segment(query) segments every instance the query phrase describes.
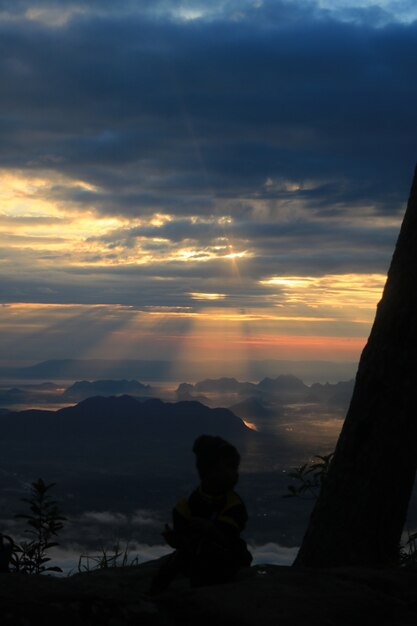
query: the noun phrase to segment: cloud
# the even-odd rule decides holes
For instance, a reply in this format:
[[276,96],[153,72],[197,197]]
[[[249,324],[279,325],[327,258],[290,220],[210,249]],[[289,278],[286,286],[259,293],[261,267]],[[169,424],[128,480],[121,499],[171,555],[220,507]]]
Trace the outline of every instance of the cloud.
[[[312,14],[293,3],[267,3],[250,11],[253,19],[234,22],[219,15],[216,20],[176,22],[123,13],[117,20],[111,11],[96,19],[93,12],[69,22],[59,33],[19,22],[3,23],[2,83],[9,85],[1,113],[11,122],[3,127],[1,161],[5,165],[45,167],[56,161],[59,170],[90,181],[99,191],[74,191],[68,196],[80,204],[95,204],[98,211],[130,215],[155,210],[156,206],[181,213],[181,199],[205,203],[221,198],[253,194],[280,197],[276,188],[262,186],[268,178],[290,179],[302,184],[307,177],[315,179],[326,173],[330,184],[297,194],[331,205],[343,199],[345,205],[368,202],[397,211],[416,154],[409,130],[416,126],[412,74],[416,45],[416,24],[391,24],[382,29],[341,23],[333,19],[317,19],[317,9]],[[301,16],[296,22],[277,18],[284,12]]]
[[248,546],[253,556],[253,565],[269,564],[291,566],[298,552],[299,547],[288,547],[282,546],[276,543],[269,543],[262,545]]
[[108,511],[90,511],[83,513],[83,519],[87,521],[92,521],[100,524],[109,525],[115,525],[126,524],[128,520],[127,516],[121,513],[116,513]]
[[93,522],[107,526],[125,526],[129,525],[136,526],[145,526],[154,525],[160,522],[158,517],[153,512],[146,510],[137,510],[132,516],[128,516],[119,512],[105,511],[90,511],[84,512],[81,519],[87,522]]
[[[0,298],[3,302],[121,306],[148,313],[156,307],[179,308],[193,314],[208,312],[214,303],[191,294],[222,294],[217,311],[263,308],[265,312],[280,307],[284,316],[303,318],[314,313],[306,302],[295,302],[279,285],[267,286],[273,276],[319,276],[384,274],[388,267],[416,157],[414,130],[417,126],[415,67],[417,24],[413,17],[413,4],[344,2],[220,0],[208,4],[200,1],[105,1],[0,0],[0,81],[7,86],[0,104],[0,159],[2,222],[0,232],[2,275]],[[316,310],[317,317],[341,319],[335,307]],[[95,341],[101,339],[109,319],[98,321]],[[54,332],[77,327],[66,319]],[[6,336],[16,346],[19,332]],[[119,321],[127,315],[117,310],[114,315]],[[89,348],[94,342],[81,332]],[[356,332],[355,320],[346,332]],[[40,335],[29,339],[39,346]]]
[[65,3],[52,0],[2,0],[0,4],[3,20],[20,19],[39,23],[50,28],[60,28],[73,19],[86,16],[95,18],[105,16],[134,15],[156,20],[172,20],[178,22],[188,22],[226,20],[234,22],[254,20],[261,21],[268,26],[268,19],[288,23],[300,21],[310,18],[323,19],[330,17],[342,22],[369,23],[377,26],[392,22],[409,22],[416,18],[416,8],[412,0],[380,0],[378,4],[361,0],[319,0],[213,0],[209,5],[201,0],[124,0],[116,5],[110,0],[65,0]]

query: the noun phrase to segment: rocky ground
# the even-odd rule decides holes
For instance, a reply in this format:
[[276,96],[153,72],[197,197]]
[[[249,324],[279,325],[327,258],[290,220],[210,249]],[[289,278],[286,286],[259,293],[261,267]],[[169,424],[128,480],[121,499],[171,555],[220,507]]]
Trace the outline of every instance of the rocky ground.
[[156,597],[150,597],[147,592],[151,578],[159,564],[154,561],[137,567],[113,568],[75,575],[67,578],[5,574],[0,575],[0,623],[4,626],[31,626],[35,624],[69,626],[113,626],[124,625],[159,626],[216,625],[297,626],[307,624],[311,626],[351,626],[359,622],[371,626],[414,626],[417,622],[417,572],[404,570],[371,570],[357,569],[303,570],[277,566],[256,566],[242,572],[238,581],[227,585],[190,589],[186,580],[176,580],[169,590]]

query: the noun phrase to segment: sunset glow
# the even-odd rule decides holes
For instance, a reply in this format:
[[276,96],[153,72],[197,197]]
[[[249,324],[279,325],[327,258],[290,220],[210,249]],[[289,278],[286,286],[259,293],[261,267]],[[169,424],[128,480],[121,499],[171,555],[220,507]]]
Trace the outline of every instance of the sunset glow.
[[[245,277],[248,261],[257,257],[255,250],[234,251],[241,245],[235,236],[233,252],[223,229],[233,226],[233,220],[226,215],[204,223],[197,214],[181,220],[181,226],[189,224],[189,229],[220,228],[219,236],[199,246],[193,245],[188,237],[175,240],[166,235],[175,232],[177,219],[172,214],[156,213],[144,218],[102,215],[94,206],[94,197],[101,192],[96,185],[46,172],[42,175],[3,171],[1,177],[2,221],[0,235],[3,246],[10,254],[1,261],[5,267],[11,261],[31,280],[31,276],[44,277],[43,284],[25,294],[16,290],[15,298],[3,310],[1,325],[4,332],[3,350],[20,355],[22,340],[33,342],[33,356],[41,336],[46,333],[64,345],[78,345],[70,339],[77,320],[93,324],[95,337],[83,344],[82,357],[115,355],[119,358],[172,354],[188,359],[198,352],[209,359],[233,359],[273,358],[357,360],[364,343],[386,278],[383,274],[272,275],[255,279]],[[158,283],[165,292],[173,284],[182,306],[127,303],[125,295],[117,302],[112,294],[112,284],[134,285],[136,279],[128,274],[129,267],[147,268],[141,280],[155,288]],[[210,271],[210,278],[202,284],[212,287],[221,286],[221,291],[190,291],[188,282],[178,283],[182,267],[208,265],[214,262],[223,264]],[[97,302],[82,302],[87,296],[62,296],[66,284],[89,285],[93,279]],[[64,196],[75,192],[91,195],[90,208],[81,210]],[[243,294],[250,284],[262,291],[247,300]],[[56,199],[57,187],[65,200]],[[164,272],[171,267],[175,271],[170,276]],[[222,303],[221,308],[210,306],[214,302]],[[181,328],[182,320],[187,323],[187,329]]]
[[[414,544],[399,542],[409,487],[400,436],[392,437],[399,480],[395,480],[381,441],[407,422],[414,404],[400,390],[412,391],[409,372],[412,329],[398,325],[407,318],[407,258],[416,192],[417,1],[397,0],[0,0],[0,416],[2,425],[0,570],[19,573],[2,594],[7,623],[28,618],[33,604],[38,614],[59,618],[67,607],[75,619],[89,613],[137,623],[142,614],[155,622],[199,615],[199,603],[221,621],[250,623],[336,623],[355,576],[341,574],[347,593],[336,602],[327,582],[305,590],[306,605],[293,612],[296,588],[282,605],[279,589],[270,603],[273,577],[283,584],[292,567],[310,557],[321,568],[328,553],[304,543],[321,524],[308,522],[315,503],[340,494],[334,477],[367,508],[366,515],[353,514],[341,496],[337,525],[329,519],[338,507],[318,507],[335,533],[334,563],[355,564],[360,554],[368,570],[358,571],[357,609],[378,616],[383,602],[411,623],[411,602],[382,586],[384,572],[371,574],[373,546],[376,566],[415,558]],[[46,493],[60,542],[39,543],[38,505]],[[71,586],[56,604],[53,577],[44,576],[41,599],[36,596],[39,574],[56,573]],[[391,501],[396,486],[403,492],[394,529]],[[345,522],[358,546],[338,542]],[[105,564],[115,570],[93,580],[86,574]],[[239,603],[237,583],[255,595]],[[395,534],[381,542],[381,523]],[[411,533],[417,492],[410,497]],[[368,516],[370,523],[361,536],[359,523]],[[387,585],[395,582],[392,568],[385,573]],[[182,597],[192,598],[192,607],[180,607]],[[86,593],[74,595],[85,577]],[[33,589],[23,579],[34,572]]]
[[[0,103],[4,129],[0,151],[0,301],[2,305],[0,348],[7,359],[37,360],[75,356],[109,358],[236,359],[243,364],[252,359],[327,359],[356,361],[370,331],[401,222],[415,154],[410,129],[415,127],[414,84],[407,57],[385,53],[398,35],[403,51],[415,49],[415,9],[386,1],[380,11],[370,10],[371,3],[320,2],[300,3],[240,2],[129,3],[63,3],[26,0],[3,5],[0,24],[10,45],[0,69],[2,84],[8,86]],[[393,113],[396,104],[387,100],[386,76],[393,77],[388,88],[402,104],[401,116]],[[378,111],[369,110],[369,103],[378,101]],[[340,41],[333,36],[340,29]]]

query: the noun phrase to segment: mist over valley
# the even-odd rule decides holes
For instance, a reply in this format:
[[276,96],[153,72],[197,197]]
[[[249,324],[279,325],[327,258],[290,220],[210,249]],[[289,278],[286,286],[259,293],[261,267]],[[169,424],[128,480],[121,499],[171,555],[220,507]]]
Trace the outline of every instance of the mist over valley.
[[3,527],[11,533],[21,532],[21,526],[12,516],[23,507],[20,502],[32,480],[41,476],[47,481],[56,483],[56,494],[69,521],[61,536],[61,547],[81,552],[99,550],[101,546],[120,540],[136,545],[161,546],[163,525],[170,520],[172,507],[179,497],[190,492],[198,482],[191,450],[194,439],[202,433],[220,435],[237,445],[242,457],[239,491],[246,503],[250,517],[246,533],[249,542],[256,546],[270,544],[293,550],[299,544],[311,506],[311,500],[283,499],[290,481],[287,476],[288,471],[318,453],[330,453],[339,432],[346,407],[346,398],[339,390],[352,391],[353,382],[306,384],[293,374],[281,374],[255,381],[242,381],[233,377],[211,378],[175,384],[169,381],[150,384],[133,378],[61,381],[57,382],[22,379],[16,387],[3,378],[0,392],[2,505],[4,513]]
[[[309,498],[283,498],[293,481],[287,476],[291,469],[313,459],[315,454],[328,454],[333,450],[349,404],[354,380],[307,383],[293,374],[281,374],[254,381],[239,380],[233,376],[211,378],[179,383],[117,378],[39,382],[24,378],[16,387],[3,378],[0,391],[1,456],[0,481],[4,531],[20,535],[23,525],[13,517],[22,507],[21,498],[25,496],[31,481],[38,477],[56,483],[55,493],[68,520],[60,537],[60,558],[73,564],[76,553],[92,553],[120,541],[142,555],[160,555],[167,549],[161,536],[164,525],[171,520],[171,510],[178,498],[190,492],[198,482],[191,449],[195,438],[202,433],[220,435],[238,446],[242,459],[238,491],[248,507],[249,521],[245,534],[249,543],[266,558],[263,546],[269,545],[269,559],[288,560],[301,541],[315,499]],[[410,507],[410,520],[416,507],[414,498]]]

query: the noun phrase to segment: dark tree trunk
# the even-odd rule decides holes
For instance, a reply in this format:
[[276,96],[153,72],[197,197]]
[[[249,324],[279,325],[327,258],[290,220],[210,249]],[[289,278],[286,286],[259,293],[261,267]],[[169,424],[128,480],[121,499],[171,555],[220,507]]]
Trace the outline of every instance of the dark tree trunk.
[[315,567],[349,565],[387,566],[397,562],[399,544],[417,467],[417,168],[408,204],[389,272],[382,299],[379,304],[370,337],[361,357],[350,407],[337,446],[329,474],[315,507],[295,564]]

